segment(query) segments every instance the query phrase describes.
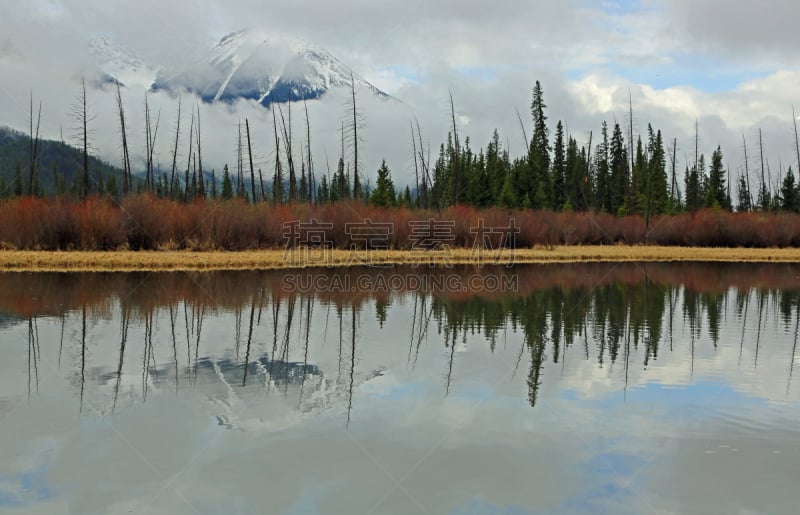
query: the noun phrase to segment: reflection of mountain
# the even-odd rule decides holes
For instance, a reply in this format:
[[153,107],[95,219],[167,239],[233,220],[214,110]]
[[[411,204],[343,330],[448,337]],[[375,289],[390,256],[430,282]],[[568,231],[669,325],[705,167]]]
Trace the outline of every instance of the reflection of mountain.
[[[709,281],[708,276],[728,268],[721,265],[692,267],[648,264],[647,268],[632,266],[568,266],[519,268],[521,290],[514,295],[465,298],[419,292],[405,295],[401,302],[375,292],[330,295],[322,292],[287,294],[281,290],[280,273],[182,274],[155,274],[134,279],[124,274],[28,276],[0,276],[15,291],[28,292],[15,308],[18,313],[50,312],[83,302],[94,307],[69,310],[65,317],[38,322],[36,317],[29,319],[29,389],[38,387],[41,326],[49,326],[49,334],[68,334],[64,362],[70,364],[70,382],[96,406],[110,406],[108,385],[113,389],[114,406],[118,397],[132,403],[147,401],[148,392],[197,390],[221,406],[244,402],[260,406],[252,412],[261,412],[269,398],[290,399],[298,413],[318,412],[334,406],[347,406],[348,417],[353,408],[354,390],[385,371],[384,361],[369,354],[384,343],[363,342],[361,325],[370,303],[374,303],[376,334],[405,340],[401,360],[413,369],[425,348],[432,345],[446,356],[444,394],[460,381],[457,347],[476,337],[493,355],[511,332],[520,339],[516,368],[525,369],[529,403],[536,406],[546,385],[558,384],[558,378],[548,373],[548,366],[579,367],[590,364],[598,369],[621,370],[620,388],[628,387],[629,371],[637,370],[638,379],[660,373],[665,358],[689,363],[692,372],[698,343],[704,340],[706,361],[736,345],[737,356],[752,353],[751,365],[761,373],[766,341],[774,352],[777,330],[780,334],[780,360],[792,380],[800,332],[800,288],[727,288],[724,282],[712,280],[704,291],[665,280],[688,270],[699,270],[698,276],[684,275],[684,281]],[[797,281],[791,266],[763,266],[752,270],[765,284]],[[385,324],[397,319],[395,308],[411,323],[398,334],[381,333]],[[98,336],[95,330],[101,320],[112,320],[113,335]],[[720,276],[742,281],[733,274],[742,269],[734,265]],[[0,291],[0,307],[15,300]],[[212,338],[202,328],[210,324],[217,328]],[[28,302],[46,296],[42,305]],[[631,272],[642,273],[639,281]]]
[[[201,358],[194,368],[184,372],[204,384],[218,382],[232,387],[263,386],[267,380],[275,386],[297,386],[311,378],[321,379],[323,375],[322,371],[316,365],[299,362],[288,362],[280,360],[271,360],[269,356],[265,355],[254,361],[250,361],[246,366],[242,363],[227,359],[214,360],[208,357]],[[150,377],[155,383],[169,383],[173,380],[174,371],[167,365],[147,370]]]

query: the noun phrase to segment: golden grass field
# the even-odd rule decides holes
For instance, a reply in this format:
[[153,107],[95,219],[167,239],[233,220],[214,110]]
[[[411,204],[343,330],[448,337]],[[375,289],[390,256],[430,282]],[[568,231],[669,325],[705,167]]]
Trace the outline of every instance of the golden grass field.
[[64,252],[0,250],[0,271],[30,272],[53,271],[91,272],[96,271],[188,271],[284,269],[320,266],[351,266],[375,264],[410,264],[419,263],[458,264],[492,264],[498,261],[502,264],[592,262],[654,261],[754,262],[800,262],[800,248],[773,248],[769,249],[689,247],[620,246],[559,246],[548,248],[517,249],[513,251],[476,253],[468,249],[455,249],[448,251],[379,250],[369,252],[361,251],[333,250],[323,253],[298,248],[289,254],[284,249],[249,251],[212,251],[204,252],[182,251],[122,251],[100,252],[68,251]]

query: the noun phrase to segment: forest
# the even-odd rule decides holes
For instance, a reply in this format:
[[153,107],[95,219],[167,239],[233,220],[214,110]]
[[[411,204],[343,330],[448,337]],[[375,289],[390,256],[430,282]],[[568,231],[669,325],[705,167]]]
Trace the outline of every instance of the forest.
[[408,248],[410,221],[436,219],[455,222],[455,245],[470,246],[470,231],[482,220],[490,227],[507,227],[512,218],[521,231],[512,245],[640,244],[766,247],[800,244],[800,187],[791,165],[774,179],[765,159],[761,134],[754,152],[761,165],[755,172],[746,167],[733,179],[719,145],[707,160],[695,143],[693,164],[677,170],[675,139],[669,141],[649,123],[645,135],[633,135],[633,105],[627,127],[603,122],[598,135],[589,133],[587,144],[579,144],[558,119],[551,134],[542,85],[537,80],[532,90],[530,134],[520,116],[519,121],[528,152],[512,159],[496,129],[485,146],[475,152],[468,137],[461,140],[452,95],[450,99],[451,128],[435,159],[416,119],[408,124],[414,170],[412,185],[397,188],[385,160],[373,175],[359,163],[359,115],[355,86],[347,105],[352,119],[342,123],[342,148],[335,170],[318,166],[312,152],[308,105],[302,102],[305,142],[293,143],[292,104],[273,106],[274,168],[266,173],[254,166],[249,119],[239,125],[235,166],[225,165],[220,173],[203,167],[200,110],[192,108],[188,132],[182,119],[180,100],[172,134],[170,166],[163,170],[154,157],[160,122],[145,99],[145,152],[143,173],[132,172],[127,122],[121,88],[116,84],[116,104],[119,123],[121,167],[110,166],[92,156],[86,86],[82,85],[72,116],[77,125],[77,146],[40,139],[41,103],[37,114],[31,97],[29,134],[0,130],[0,247],[20,249],[189,249],[198,250],[272,248],[284,246],[283,222],[314,219],[334,224],[325,237],[341,249],[356,244],[344,233],[343,224],[367,220],[394,225],[389,248]]

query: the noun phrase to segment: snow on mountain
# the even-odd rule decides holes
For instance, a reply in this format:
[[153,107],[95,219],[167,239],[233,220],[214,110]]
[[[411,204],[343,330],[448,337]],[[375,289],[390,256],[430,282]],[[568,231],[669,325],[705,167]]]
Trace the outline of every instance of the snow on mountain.
[[351,74],[356,82],[356,87],[366,89],[378,97],[385,98],[389,96],[355,74],[350,68],[328,52],[296,40],[285,38],[274,38],[254,30],[242,30],[225,36],[210,50],[207,56],[182,69],[160,71],[152,85],[152,89],[174,91],[185,90],[195,93],[207,102],[232,102],[238,99],[254,99],[266,107],[274,102],[284,102],[319,98],[331,89],[349,85]]
[[132,50],[118,45],[106,37],[100,36],[89,40],[89,51],[94,58],[103,75],[101,79],[105,82],[117,80],[122,84],[129,86],[136,85],[142,85],[149,87],[155,79],[158,67],[142,62]]

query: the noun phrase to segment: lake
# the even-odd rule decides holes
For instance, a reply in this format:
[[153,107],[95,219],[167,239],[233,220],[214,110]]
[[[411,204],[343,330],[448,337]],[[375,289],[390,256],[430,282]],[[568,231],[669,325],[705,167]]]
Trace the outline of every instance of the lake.
[[287,513],[520,514],[529,513],[794,513],[800,503],[800,376],[800,265],[694,263],[595,263],[493,267],[324,269],[275,272],[34,274],[0,273],[0,510],[4,513]]

